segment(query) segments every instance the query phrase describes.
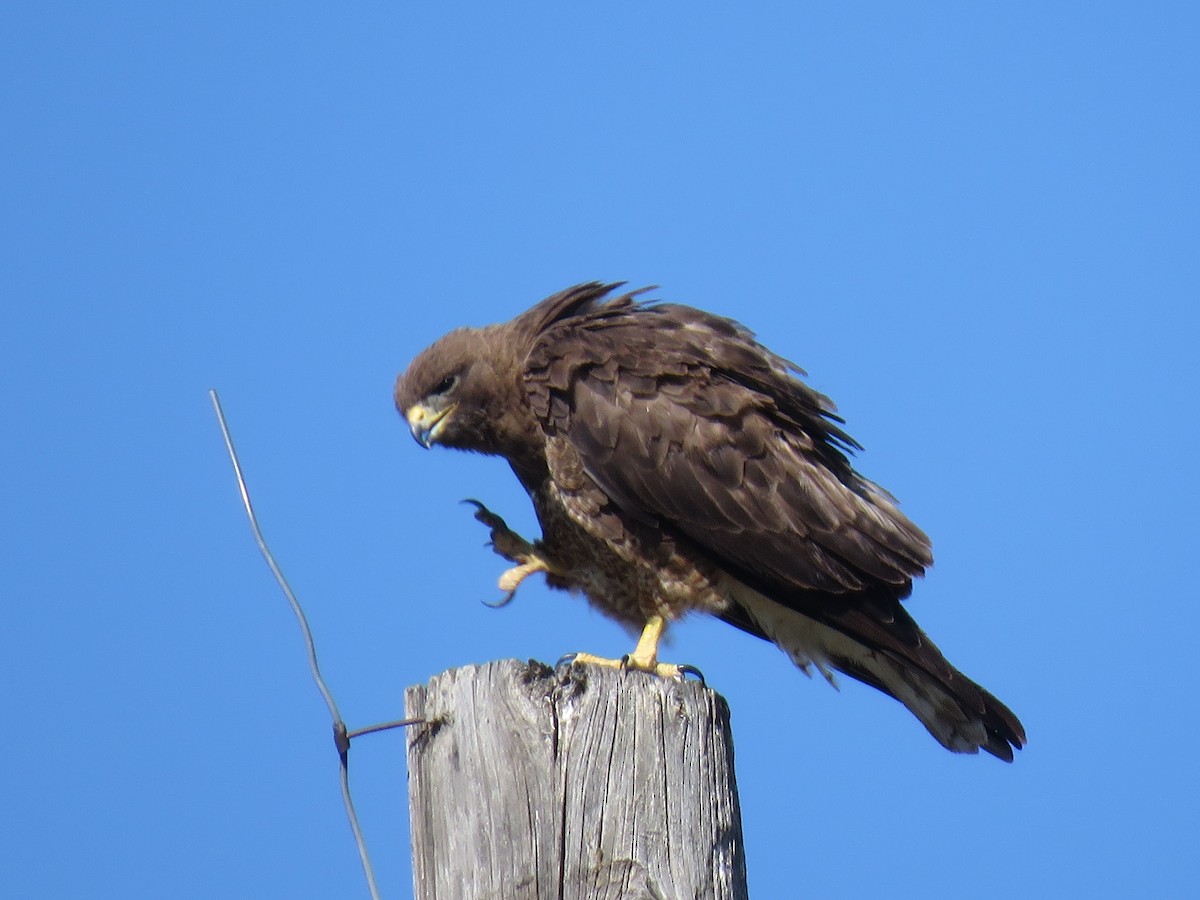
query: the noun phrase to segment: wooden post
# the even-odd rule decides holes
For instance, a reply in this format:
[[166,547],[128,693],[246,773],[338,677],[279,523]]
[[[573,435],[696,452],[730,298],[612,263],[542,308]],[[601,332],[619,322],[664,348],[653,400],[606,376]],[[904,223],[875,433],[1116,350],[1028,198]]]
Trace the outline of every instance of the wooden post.
[[744,900],[747,895],[740,815],[735,784],[728,706],[720,696],[694,682],[676,682],[638,672],[577,665],[555,671],[539,663],[505,660],[448,671],[406,691],[406,715],[427,721],[408,730],[408,768],[415,896],[419,900],[562,898],[566,900],[667,900],[701,898]]

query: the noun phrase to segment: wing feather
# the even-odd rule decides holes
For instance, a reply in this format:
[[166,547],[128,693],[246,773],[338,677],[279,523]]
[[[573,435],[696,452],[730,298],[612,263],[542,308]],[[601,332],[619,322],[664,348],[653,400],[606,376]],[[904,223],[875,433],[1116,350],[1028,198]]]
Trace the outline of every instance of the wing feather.
[[856,445],[837,427],[829,402],[793,376],[794,367],[758,345],[745,330],[724,319],[682,306],[629,306],[595,316],[577,315],[549,329],[530,354],[527,370],[534,410],[546,409],[542,423],[548,434],[565,436],[580,452],[588,475],[623,509],[640,518],[660,519],[738,569],[800,590],[860,591],[876,580],[901,587],[931,563],[929,542],[884,493],[853,471],[843,450]]

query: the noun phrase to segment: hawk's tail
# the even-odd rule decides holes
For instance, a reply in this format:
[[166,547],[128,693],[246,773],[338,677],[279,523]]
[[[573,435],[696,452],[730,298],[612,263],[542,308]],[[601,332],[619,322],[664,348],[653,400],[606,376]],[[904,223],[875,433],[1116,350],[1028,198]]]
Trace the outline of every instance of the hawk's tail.
[[1026,743],[1025,730],[1013,712],[992,694],[947,663],[933,644],[925,637],[925,645],[941,659],[945,667],[936,676],[905,660],[892,659],[886,654],[876,653],[854,659],[834,656],[829,660],[835,668],[888,694],[898,700],[916,716],[940,744],[955,752],[974,753],[982,749],[1003,760],[1012,762],[1015,749],[1020,749]]
[[975,753],[982,749],[1003,760],[1012,762],[1014,750],[1026,744],[1025,731],[1016,716],[998,699],[954,668],[921,630],[894,597],[846,599],[840,607],[827,594],[812,616],[772,599],[738,581],[731,593],[739,607],[723,615],[727,621],[779,645],[802,670],[818,669],[831,683],[833,668],[891,695],[909,709],[944,747],[956,752]]

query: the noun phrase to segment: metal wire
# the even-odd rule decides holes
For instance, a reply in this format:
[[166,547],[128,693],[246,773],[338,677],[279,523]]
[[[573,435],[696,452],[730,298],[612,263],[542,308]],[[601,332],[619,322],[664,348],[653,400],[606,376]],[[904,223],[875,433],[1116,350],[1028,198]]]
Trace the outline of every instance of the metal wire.
[[362,735],[388,730],[395,728],[424,723],[425,719],[418,717],[383,723],[358,729],[347,734],[347,740],[351,740]]
[[300,626],[306,646],[311,674],[328,708],[333,724],[334,738],[340,760],[341,791],[346,813],[355,839],[367,884],[372,900],[380,898],[373,870],[351,796],[348,773],[348,752],[351,736],[423,721],[419,719],[397,721],[348,733],[335,701],[319,670],[314,639],[302,608],[266,543],[256,518],[234,444],[216,391],[210,389],[209,394],[237,480],[244,508],[259,548],[279,586],[285,595]]

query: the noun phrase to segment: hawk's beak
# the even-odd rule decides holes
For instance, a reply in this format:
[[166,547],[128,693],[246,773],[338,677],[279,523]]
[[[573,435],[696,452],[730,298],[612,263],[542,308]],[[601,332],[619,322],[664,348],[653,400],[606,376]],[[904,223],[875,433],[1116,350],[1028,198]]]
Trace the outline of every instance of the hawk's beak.
[[423,447],[427,449],[436,441],[445,421],[455,408],[456,404],[452,404],[440,409],[435,410],[419,403],[409,409],[405,415],[414,439]]

